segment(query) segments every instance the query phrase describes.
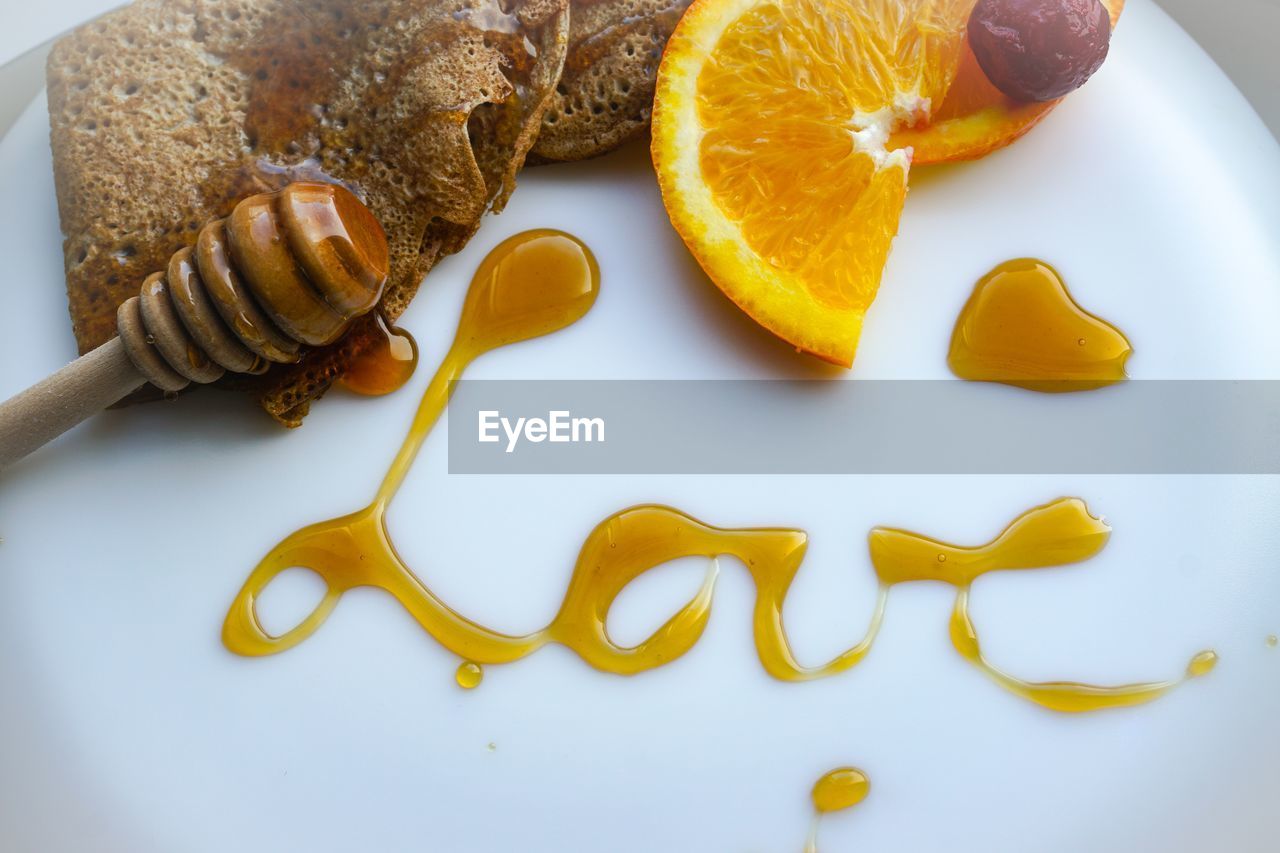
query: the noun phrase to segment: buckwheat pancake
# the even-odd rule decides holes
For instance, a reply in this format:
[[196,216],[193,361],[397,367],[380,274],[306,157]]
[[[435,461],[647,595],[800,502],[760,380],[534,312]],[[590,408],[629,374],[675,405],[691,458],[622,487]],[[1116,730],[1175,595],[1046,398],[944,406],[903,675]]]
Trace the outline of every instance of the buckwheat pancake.
[[[391,275],[379,310],[391,321],[400,316],[433,263],[467,243],[485,210],[501,210],[535,136],[567,51],[567,0],[311,0],[142,0],[81,28],[58,43],[48,62],[48,91],[55,175],[63,231],[70,314],[82,353],[113,336],[116,306],[134,294],[147,274],[165,269],[172,252],[192,244],[203,224],[229,212],[237,200],[297,178],[344,183],[365,201],[386,229],[391,247]],[[223,380],[254,392],[278,421],[294,427],[369,338],[374,320],[370,318],[339,344],[310,352],[296,365],[275,364],[265,376]]]
[[643,134],[649,125],[658,67],[665,44],[691,0],[571,0],[569,50],[563,73],[543,122],[543,128],[532,152],[538,161],[574,161],[599,156]]

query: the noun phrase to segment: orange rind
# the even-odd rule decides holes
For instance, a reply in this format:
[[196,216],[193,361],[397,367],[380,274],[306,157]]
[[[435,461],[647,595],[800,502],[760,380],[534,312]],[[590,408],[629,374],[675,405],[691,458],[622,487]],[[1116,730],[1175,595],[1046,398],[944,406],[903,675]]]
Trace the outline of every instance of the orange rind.
[[[888,142],[891,149],[912,148],[912,164],[917,166],[977,159],[1015,142],[1031,130],[1059,104],[1062,99],[1045,102],[1027,102],[1017,101],[1002,93],[987,79],[966,39],[954,82],[927,125],[899,129]],[[1113,29],[1117,25],[1126,0],[1102,0],[1110,12]],[[967,3],[971,9],[976,0]]]

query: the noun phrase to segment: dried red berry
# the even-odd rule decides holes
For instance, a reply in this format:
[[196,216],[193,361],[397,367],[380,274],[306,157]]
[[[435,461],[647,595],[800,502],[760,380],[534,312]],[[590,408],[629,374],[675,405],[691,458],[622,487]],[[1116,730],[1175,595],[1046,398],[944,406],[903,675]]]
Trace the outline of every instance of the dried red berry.
[[1047,101],[1061,97],[1081,87],[1101,65],[1107,56],[1111,31],[1110,15],[1101,0],[979,0],[969,20],[968,36],[971,47],[982,69],[994,85],[1010,97],[1025,101]]

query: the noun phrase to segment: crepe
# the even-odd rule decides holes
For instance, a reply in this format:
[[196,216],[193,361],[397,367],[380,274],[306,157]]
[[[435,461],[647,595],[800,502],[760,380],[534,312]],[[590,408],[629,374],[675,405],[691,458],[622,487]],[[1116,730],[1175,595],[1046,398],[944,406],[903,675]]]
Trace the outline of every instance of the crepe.
[[644,134],[649,126],[658,67],[665,44],[691,0],[571,0],[570,47],[564,71],[543,121],[543,128],[532,153],[538,162],[573,161],[598,156]]
[[[567,51],[568,0],[355,0],[141,0],[75,31],[56,45],[48,62],[48,93],[56,185],[63,232],[69,308],[81,353],[114,336],[116,306],[135,294],[146,275],[166,268],[171,253],[192,244],[204,223],[227,214],[240,198],[298,178],[344,183],[366,202],[389,234],[392,272],[379,310],[393,322],[410,302],[422,278],[440,257],[459,250],[474,233],[485,210],[501,210],[535,136]],[[295,426],[368,340],[375,322],[370,316],[336,346],[310,351],[298,365],[274,365],[266,375],[222,380],[257,394],[266,410],[284,425]]]

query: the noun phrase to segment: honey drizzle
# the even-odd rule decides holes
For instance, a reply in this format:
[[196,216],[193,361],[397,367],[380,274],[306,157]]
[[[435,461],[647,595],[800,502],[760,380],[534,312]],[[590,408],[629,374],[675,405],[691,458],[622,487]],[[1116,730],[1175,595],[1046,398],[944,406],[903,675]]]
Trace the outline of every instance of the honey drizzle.
[[969,587],[962,587],[958,593],[950,623],[950,634],[953,645],[959,653],[1007,691],[1051,710],[1072,713],[1145,704],[1163,696],[1186,680],[1208,674],[1217,663],[1217,654],[1210,650],[1200,652],[1191,659],[1182,678],[1158,682],[1137,683],[1111,687],[1101,687],[1074,682],[1031,682],[1012,676],[989,663],[982,653],[976,631],[968,612]]
[[959,654],[1012,694],[1054,711],[1075,713],[1144,704],[1162,696],[1187,679],[1206,675],[1216,665],[1217,655],[1209,650],[1193,656],[1182,679],[1106,687],[1067,681],[1036,683],[1019,679],[995,667],[984,657],[969,611],[970,586],[977,577],[992,571],[1060,566],[1087,560],[1102,550],[1110,537],[1110,527],[1090,514],[1084,502],[1077,498],[1067,498],[1033,509],[1023,514],[987,545],[969,548],[956,546],[900,530],[877,528],[870,536],[871,558],[882,583],[890,584],[922,580],[942,581],[957,587],[957,596],[950,622],[951,642]]
[[956,322],[947,363],[957,376],[969,380],[1003,383],[1042,392],[1068,392],[1094,389],[1126,380],[1125,364],[1133,348],[1120,330],[1081,308],[1073,299],[1059,273],[1047,263],[1033,259],[1018,259],[1002,263],[980,280]]
[[[394,459],[372,503],[355,513],[303,528],[279,543],[254,569],[229,611],[223,626],[223,644],[237,654],[252,656],[273,654],[291,648],[311,635],[327,618],[345,591],[358,586],[380,587],[393,595],[432,636],[464,659],[477,663],[504,663],[522,658],[547,642],[546,631],[520,638],[491,631],[454,612],[418,579],[397,554],[385,522],[386,511],[417,456],[427,436],[447,406],[452,384],[472,360],[496,348],[551,333],[578,321],[594,303],[599,287],[599,268],[589,249],[575,238],[561,232],[540,229],[517,235],[500,244],[481,264],[468,291],[455,339],[425,392],[408,435]],[[257,595],[281,572],[294,566],[313,569],[326,583],[326,594],[312,613],[286,634],[273,637],[262,628],[255,611]]]
[[[856,666],[869,651],[881,626],[891,586],[924,579],[948,583],[960,589],[951,630],[958,651],[1009,691],[1038,704],[1061,711],[1083,711],[1149,702],[1179,682],[1102,687],[1072,683],[1031,684],[999,671],[983,658],[968,611],[969,585],[982,573],[1063,565],[1091,558],[1105,545],[1111,530],[1078,499],[1065,499],[1028,511],[988,545],[967,549],[908,532],[877,527],[869,536],[870,558],[881,583],[866,635],[851,648],[819,667],[804,666],[794,657],[782,621],[784,599],[807,551],[806,533],[786,528],[724,529],[707,525],[678,510],[656,505],[632,507],[602,521],[584,541],[559,611],[548,626],[524,637],[504,634],[470,621],[436,596],[398,556],[386,524],[386,513],[428,434],[445,409],[453,383],[474,359],[494,349],[554,332],[577,321],[590,310],[599,290],[599,269],[589,249],[577,239],[555,230],[523,232],[502,243],[482,262],[468,291],[455,339],[424,394],[411,429],[370,505],[350,515],[306,527],[283,540],[253,570],[228,612],[223,629],[223,644],[238,655],[260,656],[278,653],[301,643],[323,623],[347,589],[364,586],[383,589],[398,600],[427,633],[462,660],[455,679],[466,689],[480,684],[484,665],[513,663],[554,642],[570,648],[589,665],[606,672],[629,676],[665,665],[684,655],[698,642],[709,619],[721,555],[734,557],[744,565],[756,588],[753,631],[758,657],[768,674],[786,682],[830,677]],[[643,642],[622,648],[608,636],[607,617],[614,600],[631,581],[658,565],[686,556],[704,556],[712,562],[699,592]],[[291,630],[277,637],[266,632],[257,618],[256,598],[279,574],[292,567],[309,567],[325,581],[327,592],[315,610]],[[1188,678],[1208,672],[1217,657],[1208,651],[1193,659]]]
[[[385,521],[386,511],[426,438],[447,405],[451,385],[475,357],[499,347],[551,333],[576,321],[589,310],[598,293],[599,271],[590,250],[570,235],[544,230],[517,235],[497,247],[480,266],[466,298],[455,341],[426,390],[412,428],[370,505],[352,514],[304,528],[283,540],[254,569],[229,611],[223,629],[223,643],[234,653],[249,656],[272,655],[297,645],[321,625],[347,590],[360,586],[378,587],[392,594],[430,635],[470,665],[501,664],[518,660],[553,642],[567,646],[594,668],[627,676],[666,664],[686,653],[699,640],[709,617],[717,572],[715,563],[697,594],[649,638],[635,647],[620,647],[609,638],[605,623],[612,603],[628,583],[650,569],[681,556],[735,556],[746,566],[757,588],[754,626],[758,655],[769,674],[785,681],[801,681],[833,675],[855,666],[868,653],[883,617],[888,591],[882,587],[868,633],[859,643],[821,667],[805,667],[796,660],[782,627],[782,603],[808,546],[804,531],[784,529],[726,530],[712,527],[670,507],[640,506],[619,512],[598,525],[583,545],[560,611],[546,629],[524,636],[511,636],[483,627],[451,609],[417,578],[396,552]],[[321,576],[328,590],[316,609],[292,630],[275,637],[263,630],[255,610],[257,596],[280,572],[292,567],[307,567]]]
[[828,772],[816,781],[811,791],[814,814],[804,849],[804,853],[818,853],[817,838],[820,820],[824,815],[850,809],[862,802],[870,792],[870,780],[862,770],[852,767],[839,767]]

